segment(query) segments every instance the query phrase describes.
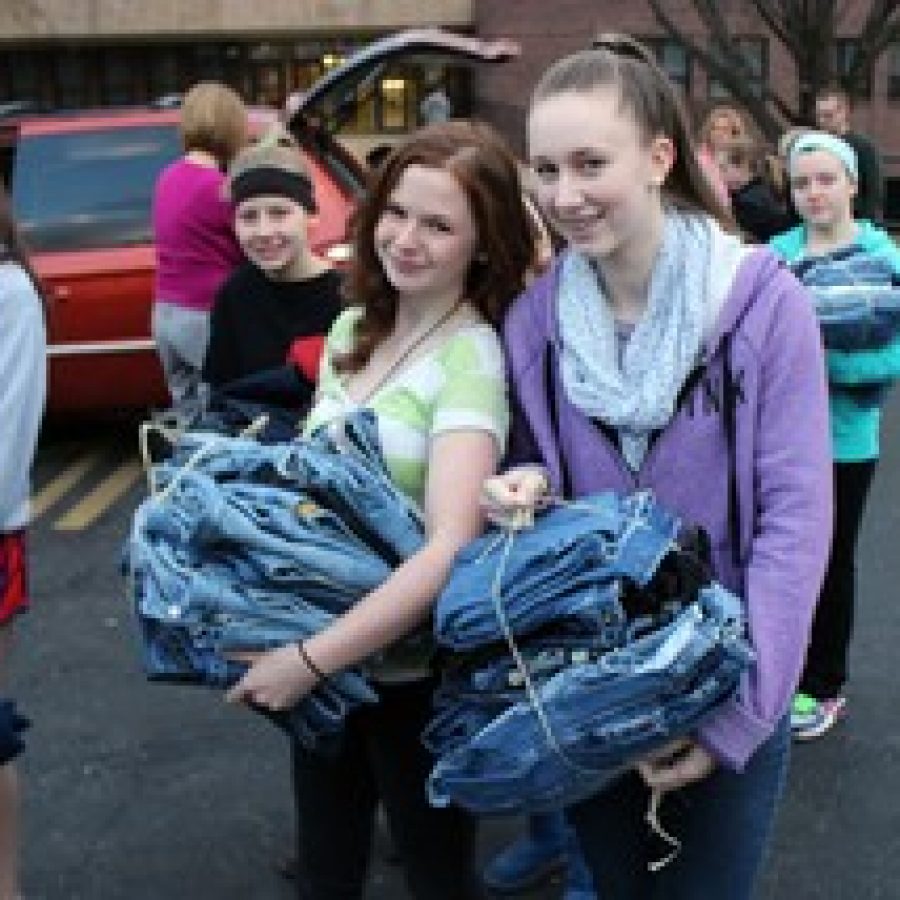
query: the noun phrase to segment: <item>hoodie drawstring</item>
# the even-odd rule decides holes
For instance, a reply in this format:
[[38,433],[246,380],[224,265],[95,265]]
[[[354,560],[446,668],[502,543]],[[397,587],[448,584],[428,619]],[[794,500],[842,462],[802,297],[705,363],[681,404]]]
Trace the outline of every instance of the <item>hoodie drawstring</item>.
[[722,347],[723,369],[723,412],[728,461],[728,523],[732,560],[736,567],[740,567],[742,561],[741,546],[740,498],[737,467],[737,427],[736,422],[737,386],[732,373],[730,356],[731,344],[731,334],[727,333],[723,338]]

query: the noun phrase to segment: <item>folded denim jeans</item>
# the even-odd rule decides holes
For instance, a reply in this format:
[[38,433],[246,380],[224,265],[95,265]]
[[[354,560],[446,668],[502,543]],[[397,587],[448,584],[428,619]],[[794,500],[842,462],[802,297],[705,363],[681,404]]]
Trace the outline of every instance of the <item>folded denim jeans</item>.
[[[247,668],[227,656],[239,650],[263,650],[309,637],[324,628],[360,598],[384,582],[396,564],[421,546],[424,538],[420,512],[393,487],[384,467],[373,416],[363,413],[350,417],[343,427],[285,444],[258,445],[249,440],[188,432],[176,446],[168,462],[154,469],[156,493],[137,509],[124,557],[130,600],[136,612],[147,674],[153,680],[198,683],[221,688],[231,686]],[[284,716],[270,715],[310,748],[338,733],[350,708],[378,700],[365,675],[355,668],[331,676]]]
[[[521,671],[505,645],[495,645],[488,653],[446,657],[441,659],[442,678],[434,696],[434,714],[422,737],[425,745],[437,758],[469,740],[508,707],[522,700],[524,681]],[[594,661],[621,642],[592,634],[577,634],[566,632],[529,640],[518,647],[533,683],[540,685],[570,666]]]
[[677,737],[690,733],[734,691],[753,654],[743,636],[744,624],[741,601],[717,585],[702,589],[696,602],[684,608],[669,624],[618,649],[601,655],[594,661],[568,666],[537,687],[534,697],[522,697],[467,739],[439,757],[428,781],[429,800],[440,807],[452,802],[478,814],[540,813],[563,808],[593,795],[640,758]]
[[821,256],[804,258],[792,266],[795,276],[811,291],[826,348],[845,351],[883,349],[896,338],[900,329],[900,280],[889,258],[869,252],[858,246],[852,246]]
[[252,440],[189,432],[183,436],[172,459],[173,467],[183,467],[189,460],[196,459],[195,467],[220,483],[236,481],[277,486],[300,492],[338,514],[344,522],[362,541],[394,566],[420,549],[424,540],[424,528],[421,512],[410,499],[395,486],[386,470],[379,446],[375,416],[367,411],[362,411],[322,427],[309,438],[281,444],[261,445]]
[[503,574],[499,589],[506,617],[513,634],[526,635],[548,622],[570,617],[601,630],[621,604],[623,583],[645,586],[655,574],[666,554],[675,548],[682,522],[663,509],[648,491],[625,496],[605,492],[541,514],[536,527],[517,531],[509,547],[504,532],[496,528],[465,547],[456,557],[453,570],[437,602],[435,613],[435,635],[440,645],[461,651],[504,639],[493,601],[496,575],[502,560]]
[[[219,559],[236,557],[258,568],[258,580],[266,584],[281,584],[296,590],[355,596],[373,589],[387,578],[392,568],[358,539],[334,513],[300,493],[266,486],[220,485],[203,472],[191,471],[172,477],[172,490],[164,504],[148,501],[140,532],[134,540],[161,540],[181,548],[192,557],[189,564],[196,568],[199,562],[208,562],[212,551]],[[168,485],[171,474],[165,466],[159,484]]]
[[744,636],[744,611],[741,601],[712,580],[708,539],[661,508],[651,494],[643,492],[624,497],[603,493],[539,515],[532,528],[488,534],[461,552],[437,605],[435,629],[445,656],[445,676],[436,696],[435,714],[423,738],[438,760],[429,781],[429,796],[437,806],[453,802],[478,813],[535,813],[558,809],[591,795],[644,754],[690,732],[733,691],[753,654]]

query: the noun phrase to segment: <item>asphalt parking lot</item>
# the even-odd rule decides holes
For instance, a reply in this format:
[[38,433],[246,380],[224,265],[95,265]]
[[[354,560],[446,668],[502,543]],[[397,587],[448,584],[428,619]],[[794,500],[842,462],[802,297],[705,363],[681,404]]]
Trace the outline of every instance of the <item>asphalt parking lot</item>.
[[[109,428],[49,433],[42,444],[35,496],[81,460],[96,458],[70,474],[41,512],[33,530],[34,606],[18,627],[14,674],[15,694],[34,720],[22,766],[26,783],[24,885],[28,900],[256,900],[279,900],[293,896],[274,866],[289,848],[292,834],[287,747],[281,735],[259,718],[227,706],[205,689],[149,685],[141,674],[118,569],[119,550],[133,509],[144,492],[139,469],[134,477],[133,429],[122,424]],[[900,404],[896,396],[886,415],[885,454],[876,479],[861,544],[861,595],[848,718],[828,739],[795,749],[788,795],[760,896],[780,900],[868,900],[900,897],[900,721],[896,714],[897,680],[894,668],[900,623],[897,587],[900,582]],[[402,900],[406,896],[379,843],[367,900]],[[479,851],[484,859],[519,829],[517,821],[500,821],[484,826]],[[558,883],[530,895],[530,899],[559,897]],[[105,482],[106,491],[83,504]]]

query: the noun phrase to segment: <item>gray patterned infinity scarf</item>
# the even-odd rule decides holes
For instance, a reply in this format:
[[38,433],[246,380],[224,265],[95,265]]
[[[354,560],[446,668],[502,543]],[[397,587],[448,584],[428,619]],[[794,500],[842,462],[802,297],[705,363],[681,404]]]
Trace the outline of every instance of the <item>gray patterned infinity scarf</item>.
[[637,471],[645,457],[650,433],[665,426],[674,412],[678,392],[691,370],[696,366],[704,341],[724,298],[711,296],[711,273],[714,251],[722,241],[740,246],[739,240],[721,231],[716,223],[704,216],[667,211],[661,245],[651,276],[647,307],[630,338],[619,366],[617,359],[615,321],[601,282],[586,255],[571,251],[564,257],[560,274],[558,311],[562,343],[561,366],[564,387],[571,402],[584,413],[607,423],[619,432],[623,456],[632,471]]

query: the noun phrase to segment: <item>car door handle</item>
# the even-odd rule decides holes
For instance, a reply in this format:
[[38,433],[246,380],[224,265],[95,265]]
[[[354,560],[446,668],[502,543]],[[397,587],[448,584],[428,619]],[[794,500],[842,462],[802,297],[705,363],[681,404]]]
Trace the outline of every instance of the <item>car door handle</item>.
[[58,285],[51,288],[51,295],[54,300],[59,301],[67,301],[71,295],[71,291],[68,286]]

